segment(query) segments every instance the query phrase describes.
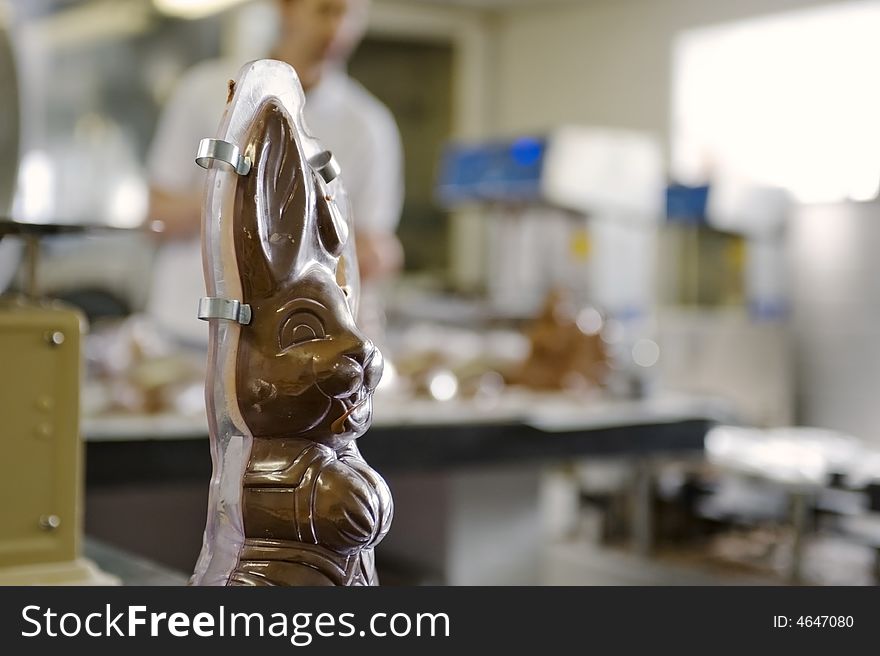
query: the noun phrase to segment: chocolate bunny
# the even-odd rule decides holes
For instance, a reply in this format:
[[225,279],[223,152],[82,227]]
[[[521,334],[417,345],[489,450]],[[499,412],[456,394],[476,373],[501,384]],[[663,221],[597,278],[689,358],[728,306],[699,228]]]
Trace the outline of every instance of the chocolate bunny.
[[370,427],[373,393],[383,372],[383,356],[355,325],[357,278],[349,228],[340,212],[327,184],[306,160],[295,122],[282,104],[270,99],[260,106],[240,148],[252,158],[251,170],[237,180],[229,227],[243,303],[251,307],[251,321],[239,329],[233,381],[226,393],[252,440],[242,480],[240,508],[244,536],[235,566],[226,582],[231,585],[375,585],[373,549],[388,531],[393,511],[390,493],[383,479],[362,458],[354,441]]

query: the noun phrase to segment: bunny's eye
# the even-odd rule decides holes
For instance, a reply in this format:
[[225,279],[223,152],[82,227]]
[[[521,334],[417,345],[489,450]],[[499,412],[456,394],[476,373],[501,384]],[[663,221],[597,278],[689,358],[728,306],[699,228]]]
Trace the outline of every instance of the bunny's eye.
[[322,339],[326,336],[323,324],[318,316],[311,312],[299,310],[293,313],[285,320],[280,329],[279,342],[282,349],[286,349],[296,345],[311,341]]

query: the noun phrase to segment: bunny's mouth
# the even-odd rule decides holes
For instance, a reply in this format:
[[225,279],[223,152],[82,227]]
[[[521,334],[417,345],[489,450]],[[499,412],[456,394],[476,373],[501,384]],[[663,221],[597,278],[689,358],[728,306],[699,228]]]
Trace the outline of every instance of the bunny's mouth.
[[341,416],[333,422],[331,428],[334,433],[339,434],[347,432],[355,432],[364,427],[369,421],[372,412],[371,395],[366,388],[363,388],[349,397],[341,400],[345,410]]

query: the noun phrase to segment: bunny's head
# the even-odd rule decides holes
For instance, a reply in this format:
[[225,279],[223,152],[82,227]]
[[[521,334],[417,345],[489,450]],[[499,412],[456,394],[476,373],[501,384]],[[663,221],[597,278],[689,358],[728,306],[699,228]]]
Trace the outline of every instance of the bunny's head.
[[337,204],[346,202],[343,194],[334,199],[324,181],[306,160],[293,123],[283,107],[269,100],[257,113],[244,148],[253,161],[252,170],[237,183],[232,224],[232,238],[244,303],[251,305],[252,323],[241,328],[235,372],[235,391],[238,409],[245,424],[254,437],[305,438],[338,449],[364,433],[372,418],[372,394],[383,372],[382,355],[355,325],[357,274],[349,228]]

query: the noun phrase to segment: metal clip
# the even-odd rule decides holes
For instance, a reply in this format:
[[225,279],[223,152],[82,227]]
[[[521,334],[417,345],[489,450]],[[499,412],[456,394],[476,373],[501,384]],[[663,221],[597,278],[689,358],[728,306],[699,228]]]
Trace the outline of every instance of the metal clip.
[[243,156],[237,146],[226,141],[217,139],[205,138],[200,141],[195,162],[202,167],[208,169],[214,160],[230,165],[238,175],[245,175],[250,171],[252,163],[249,157]]
[[240,303],[239,301],[212,297],[206,297],[199,300],[198,314],[198,318],[206,321],[214,319],[233,321],[243,325],[250,325],[252,318],[252,310],[250,305]]
[[337,161],[330,151],[322,151],[311,157],[308,161],[313,170],[319,174],[323,179],[328,184],[341,174],[341,169]]

